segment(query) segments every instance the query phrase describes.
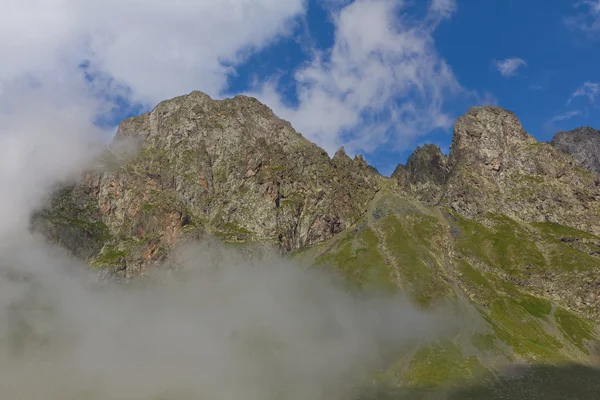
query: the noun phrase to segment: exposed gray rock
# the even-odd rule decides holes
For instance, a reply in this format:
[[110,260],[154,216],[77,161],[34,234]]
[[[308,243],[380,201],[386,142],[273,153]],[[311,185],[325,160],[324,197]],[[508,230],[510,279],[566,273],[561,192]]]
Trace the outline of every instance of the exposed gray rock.
[[574,163],[572,158],[554,149],[551,145],[539,142],[525,131],[515,114],[499,107],[474,107],[456,121],[449,161],[450,172],[444,192],[443,198],[454,210],[470,218],[487,213],[501,213],[521,221],[551,221],[593,233],[600,234],[600,195],[598,178]]
[[[99,265],[109,265],[135,275],[149,264],[158,260],[185,237],[206,232],[228,241],[250,241],[273,242],[286,252],[321,242],[351,225],[363,215],[369,202],[378,190],[378,174],[360,157],[351,159],[341,150],[332,161],[327,153],[296,132],[289,123],[276,117],[270,109],[253,98],[242,96],[217,102],[204,93],[195,92],[160,103],[152,112],[125,120],[119,127],[115,141],[132,140],[141,144],[136,156],[108,172],[87,174],[81,182],[54,199],[53,206],[45,214],[45,223],[39,224],[50,236],[73,250],[83,248],[87,250],[77,252]],[[81,233],[82,238],[91,235],[96,243],[79,243],[74,229]],[[104,233],[101,237],[90,233],[90,226],[101,226]],[[80,221],[74,228],[70,221]]]
[[552,146],[561,151],[572,156],[577,163],[589,171],[596,173],[600,173],[600,131],[590,127],[581,127],[574,130],[561,132],[557,133],[553,138],[551,142]]
[[392,176],[398,183],[403,188],[414,195],[421,200],[428,203],[432,203],[437,202],[448,173],[447,158],[438,146],[431,144],[426,144],[422,147],[418,147],[409,157],[406,166],[398,165]]

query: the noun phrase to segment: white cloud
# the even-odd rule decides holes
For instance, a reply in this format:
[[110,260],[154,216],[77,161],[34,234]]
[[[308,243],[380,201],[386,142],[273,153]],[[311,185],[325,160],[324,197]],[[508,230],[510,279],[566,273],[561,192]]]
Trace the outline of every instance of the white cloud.
[[493,93],[486,91],[479,92],[475,91],[470,91],[469,93],[473,100],[472,106],[496,106],[500,103],[498,99]]
[[196,87],[216,96],[226,83],[227,68],[221,63],[238,63],[249,49],[262,47],[290,28],[289,19],[304,12],[304,0],[178,0],[167,2],[160,0],[91,0],[83,2],[72,0],[8,0],[0,15],[0,54],[4,55],[0,68],[0,78],[9,81],[25,74],[30,74],[43,82],[61,71],[88,59],[94,69],[132,88],[135,100],[152,104],[164,99],[185,93]]
[[586,34],[594,36],[600,33],[600,0],[583,0],[575,3],[575,7],[580,10],[584,10],[573,16],[565,17],[564,22],[567,27],[580,31]]
[[436,128],[449,128],[454,120],[442,109],[448,93],[458,92],[462,89],[456,80],[451,69],[435,50],[432,34],[439,22],[450,15],[455,6],[451,1],[435,1],[431,3],[427,16],[421,20],[410,19],[407,15],[400,16],[404,3],[384,0],[358,0],[333,12],[335,27],[335,44],[328,53],[315,53],[312,62],[295,73],[299,105],[292,108],[284,105],[272,82],[256,89],[253,94],[274,108],[276,113],[291,121],[300,132],[332,153],[343,143],[349,153],[373,150],[385,142],[400,148],[410,142],[412,137],[425,134]]
[[547,125],[552,125],[558,122],[559,122],[573,118],[573,117],[581,115],[581,112],[577,110],[573,111],[569,111],[563,114],[557,115],[548,121]]
[[600,93],[600,84],[590,81],[586,81],[573,93],[569,99],[566,104],[568,106],[575,98],[580,97],[586,97],[589,99],[590,103],[594,103],[596,98]]
[[514,58],[508,58],[503,60],[495,61],[495,66],[502,76],[506,77],[510,77],[516,75],[519,68],[527,66],[527,62],[520,58],[512,57]]
[[449,17],[457,10],[457,5],[455,0],[431,0],[430,11],[436,13],[445,18]]

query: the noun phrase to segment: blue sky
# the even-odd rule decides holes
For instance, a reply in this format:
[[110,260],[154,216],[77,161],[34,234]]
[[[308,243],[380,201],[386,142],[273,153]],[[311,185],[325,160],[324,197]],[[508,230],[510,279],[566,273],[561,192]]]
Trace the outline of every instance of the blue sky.
[[9,0],[0,18],[4,34],[0,36],[0,120],[9,115],[14,132],[26,127],[32,113],[31,98],[49,119],[36,121],[52,132],[54,124],[81,130],[82,120],[75,124],[68,119],[75,114],[90,122],[89,131],[100,128],[111,133],[123,118],[152,109],[158,102],[199,89],[218,99],[244,93],[257,97],[309,139],[333,154],[342,144],[350,155],[361,154],[384,174],[390,174],[398,163],[404,163],[417,144],[436,143],[447,153],[451,141],[453,121],[473,105],[495,104],[515,112],[529,132],[542,141],[549,141],[555,132],[585,125],[600,127],[600,0],[170,0],[147,0],[140,11],[139,0],[89,0],[78,5],[60,0],[29,2]]
[[[436,50],[452,69],[459,83],[467,90],[478,91],[483,97],[487,92],[489,98],[476,99],[457,96],[446,103],[443,108],[453,116],[458,116],[474,104],[494,103],[515,112],[527,130],[540,141],[549,141],[557,131],[571,129],[584,125],[600,127],[600,95],[588,94],[576,97],[566,106],[571,96],[587,82],[600,83],[600,32],[595,36],[569,26],[568,18],[585,11],[584,6],[574,7],[574,2],[555,0],[538,1],[508,0],[481,1],[464,0],[459,2],[451,18],[440,23],[433,35]],[[294,36],[280,41],[249,58],[246,63],[237,67],[237,75],[230,77],[227,93],[245,92],[253,80],[269,79],[273,74],[283,74],[281,85],[284,100],[292,106],[296,104],[293,71],[307,61],[307,55],[303,50],[303,43],[308,40],[325,50],[332,45],[335,29],[327,10],[316,1],[310,1],[307,17]],[[451,129],[436,129],[416,138],[407,139],[400,149],[389,151],[384,146],[366,154],[367,160],[385,173],[389,173],[398,162],[404,162],[415,146],[427,142],[437,143],[447,152],[452,136]],[[517,57],[525,62],[510,76],[502,76],[496,62]],[[403,10],[409,17],[423,14],[423,1]]]

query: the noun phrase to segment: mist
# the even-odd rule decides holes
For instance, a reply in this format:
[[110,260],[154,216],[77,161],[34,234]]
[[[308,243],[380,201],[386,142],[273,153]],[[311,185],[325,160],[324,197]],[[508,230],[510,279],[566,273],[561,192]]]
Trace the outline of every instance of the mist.
[[176,270],[159,270],[148,279],[126,284],[103,282],[77,262],[37,238],[31,237],[3,248],[1,263],[0,294],[0,385],[4,398],[45,399],[147,399],[158,398],[181,399],[339,399],[404,346],[415,340],[429,340],[442,332],[440,316],[417,311],[405,299],[348,293],[333,275],[317,270],[300,268],[267,250],[253,261],[234,251],[213,243],[191,245],[181,250],[187,257]]

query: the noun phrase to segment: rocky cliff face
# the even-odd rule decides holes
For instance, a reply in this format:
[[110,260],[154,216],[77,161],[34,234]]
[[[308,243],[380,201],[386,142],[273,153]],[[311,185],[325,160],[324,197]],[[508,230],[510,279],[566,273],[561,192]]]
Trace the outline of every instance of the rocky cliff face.
[[133,139],[141,146],[133,159],[117,165],[109,172],[87,174],[81,183],[65,190],[54,201],[53,207],[46,213],[42,229],[51,237],[95,264],[117,268],[127,275],[137,274],[148,265],[161,259],[178,241],[208,233],[229,241],[260,241],[277,243],[285,252],[322,242],[354,223],[365,212],[368,203],[378,190],[379,175],[360,156],[352,160],[342,150],[332,159],[321,149],[294,131],[289,123],[276,117],[270,109],[253,98],[241,96],[217,102],[199,91],[160,103],[152,112],[126,120],[119,127],[115,140]]
[[550,143],[558,150],[572,156],[576,163],[593,173],[600,173],[600,131],[590,127],[581,127],[571,131],[560,132],[555,135]]
[[[149,265],[161,261],[177,243],[207,234],[229,241],[251,241],[270,242],[287,252],[324,242],[351,226],[367,212],[369,203],[388,180],[380,175],[359,156],[351,160],[342,147],[332,159],[322,150],[295,132],[289,123],[278,118],[256,99],[241,96],[217,102],[199,91],[163,102],[151,112],[126,120],[119,127],[115,143],[131,139],[140,145],[133,158],[122,161],[112,152],[107,153],[104,162],[113,166],[102,173],[89,172],[78,185],[64,189],[36,222],[39,229],[81,257],[97,265],[117,269],[124,276],[135,276]],[[460,216],[488,223],[490,214],[504,215],[517,221],[557,223],[594,234],[600,233],[600,178],[578,166],[572,157],[530,137],[514,114],[498,107],[474,107],[456,121],[449,157],[444,156],[436,145],[419,147],[409,158],[406,166],[399,165],[392,177],[401,192],[426,204],[451,209]]]
[[[600,178],[584,169],[592,170],[596,159],[591,144],[584,152],[583,147],[597,139],[588,128],[574,133],[557,135],[552,145],[539,142],[525,131],[517,117],[511,112],[498,107],[473,107],[464,115],[457,119],[449,157],[444,156],[436,145],[427,145],[417,149],[409,158],[406,165],[399,165],[392,175],[403,191],[426,203],[448,206],[463,216],[473,218],[490,213],[503,214],[518,220],[528,222],[554,222],[596,234],[600,233]],[[574,153],[573,158],[564,153]]]
[[408,158],[406,166],[399,164],[391,177],[397,181],[400,186],[407,190],[421,200],[428,203],[435,203],[439,198],[440,194],[448,174],[448,160],[439,147],[432,144],[427,144],[422,147],[418,147]]
[[514,114],[498,107],[474,107],[456,121],[449,159],[449,173],[443,195],[444,201],[461,215],[471,218],[486,213],[500,213],[519,220],[530,222],[554,222],[597,234],[600,233],[600,179],[576,165],[572,158],[558,151],[548,144],[538,142],[524,130],[520,122]]

